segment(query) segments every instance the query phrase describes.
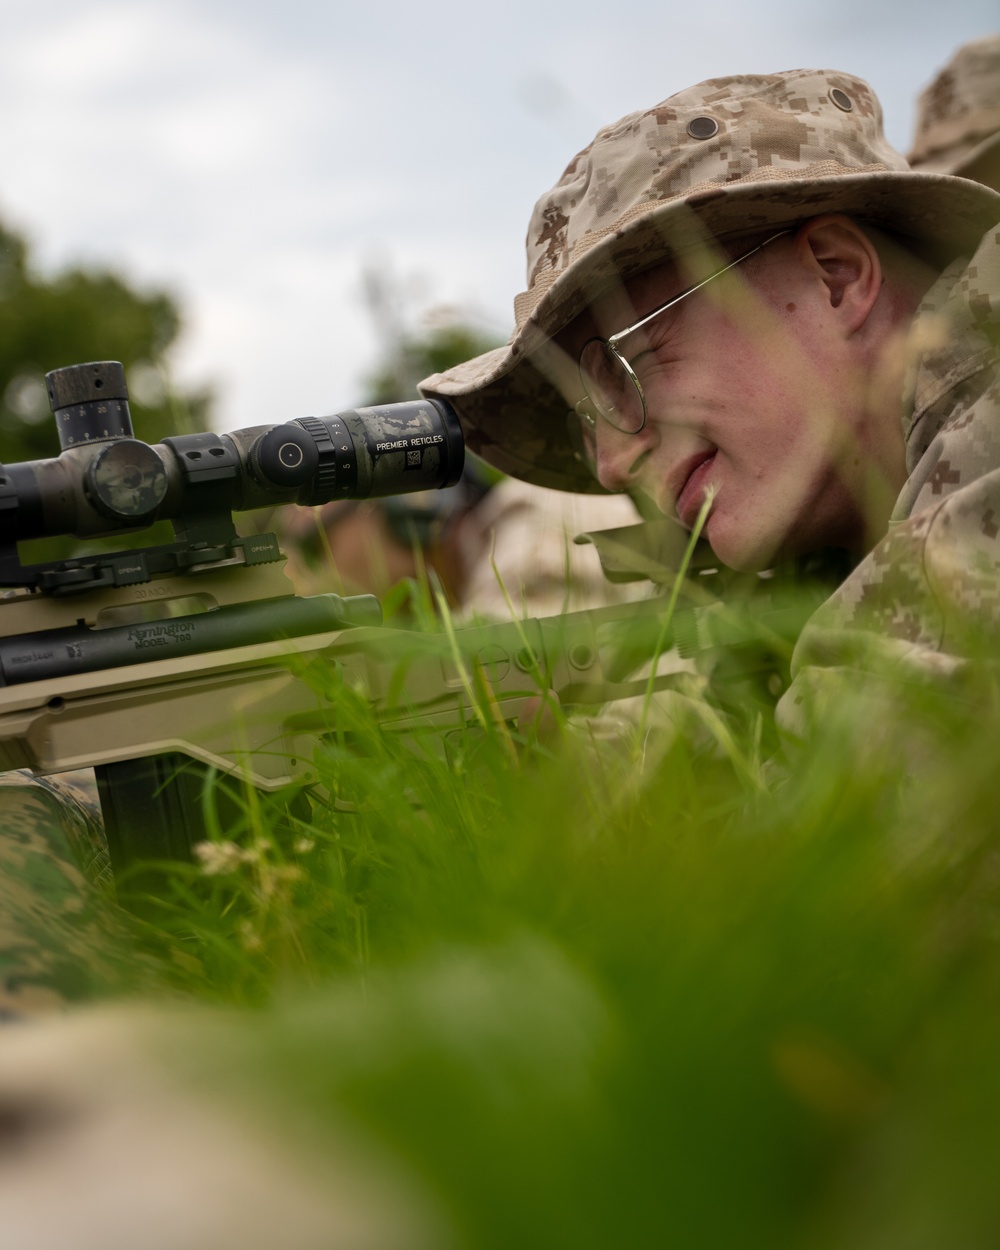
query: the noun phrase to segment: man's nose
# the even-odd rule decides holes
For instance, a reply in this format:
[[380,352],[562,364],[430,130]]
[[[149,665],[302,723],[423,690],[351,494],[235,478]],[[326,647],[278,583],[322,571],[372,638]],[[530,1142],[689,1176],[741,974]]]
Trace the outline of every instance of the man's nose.
[[595,470],[598,481],[609,491],[622,491],[636,487],[639,483],[641,473],[656,440],[656,431],[648,421],[638,433],[624,433],[603,420],[598,420],[594,434],[596,450]]

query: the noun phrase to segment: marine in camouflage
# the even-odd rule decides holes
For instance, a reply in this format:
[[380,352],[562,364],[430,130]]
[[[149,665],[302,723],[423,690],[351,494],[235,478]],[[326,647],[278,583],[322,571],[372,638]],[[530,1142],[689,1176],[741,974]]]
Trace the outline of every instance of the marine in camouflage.
[[565,427],[566,409],[581,393],[574,360],[563,358],[550,341],[585,309],[631,276],[713,241],[750,237],[830,212],[847,214],[913,243],[941,275],[925,295],[911,331],[909,384],[903,402],[906,480],[885,535],[806,628],[795,656],[793,684],[778,708],[782,727],[797,733],[842,678],[873,659],[894,659],[920,673],[955,672],[966,664],[973,634],[992,633],[1000,616],[1000,398],[997,355],[1000,338],[1000,195],[949,173],[960,137],[966,154],[981,154],[997,127],[999,38],[968,45],[925,96],[916,172],[884,141],[879,101],[864,82],[845,74],[812,70],[711,80],[602,129],[538,203],[528,231],[528,289],[515,300],[516,327],[508,346],[423,382],[424,393],[445,395],[456,405],[471,448],[511,475],[564,489],[587,490],[585,468],[574,459]]

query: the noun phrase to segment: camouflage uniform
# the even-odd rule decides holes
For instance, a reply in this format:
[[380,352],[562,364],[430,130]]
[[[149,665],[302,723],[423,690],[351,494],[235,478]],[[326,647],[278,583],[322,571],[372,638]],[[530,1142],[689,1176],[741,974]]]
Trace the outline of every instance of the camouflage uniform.
[[927,293],[913,327],[913,343],[920,349],[903,401],[908,479],[893,511],[889,532],[805,627],[793,659],[793,684],[779,705],[779,718],[786,729],[801,733],[807,716],[822,714],[827,695],[837,693],[845,671],[893,661],[918,673],[957,673],[971,647],[995,634],[1000,613],[1000,230],[989,231],[971,260],[955,260]]
[[127,979],[127,955],[105,887],[109,885],[108,868],[99,816],[86,789],[71,779],[34,778],[23,772],[0,773],[0,1022],[28,1017],[123,987]]

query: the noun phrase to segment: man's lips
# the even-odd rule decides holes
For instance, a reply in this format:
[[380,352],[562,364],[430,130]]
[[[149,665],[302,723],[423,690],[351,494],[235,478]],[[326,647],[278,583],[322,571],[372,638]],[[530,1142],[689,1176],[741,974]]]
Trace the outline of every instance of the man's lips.
[[689,457],[680,467],[676,476],[678,487],[675,506],[677,514],[682,524],[689,529],[693,528],[703,503],[708,482],[718,449],[712,448]]

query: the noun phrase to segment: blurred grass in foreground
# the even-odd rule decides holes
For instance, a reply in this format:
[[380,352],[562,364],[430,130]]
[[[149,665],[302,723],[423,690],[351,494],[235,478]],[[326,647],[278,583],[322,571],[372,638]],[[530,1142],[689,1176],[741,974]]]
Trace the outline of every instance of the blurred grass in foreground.
[[455,1230],[456,1244],[483,1247],[985,1247],[1000,1242],[1000,1198],[993,1178],[1000,1148],[1000,834],[996,756],[1000,713],[986,662],[953,694],[889,673],[852,680],[833,716],[783,759],[763,761],[754,717],[720,735],[697,697],[678,701],[676,735],[597,745],[581,730],[511,754],[506,730],[469,731],[449,760],[407,751],[373,725],[362,702],[345,693],[340,731],[317,759],[323,785],[354,814],[319,809],[312,820],[276,830],[253,812],[246,839],[209,850],[198,888],[180,876],[172,989],[240,1008],[184,1057],[194,1075],[308,1149],[321,1169],[326,1141],[342,1145],[344,1120],[400,1163]]

